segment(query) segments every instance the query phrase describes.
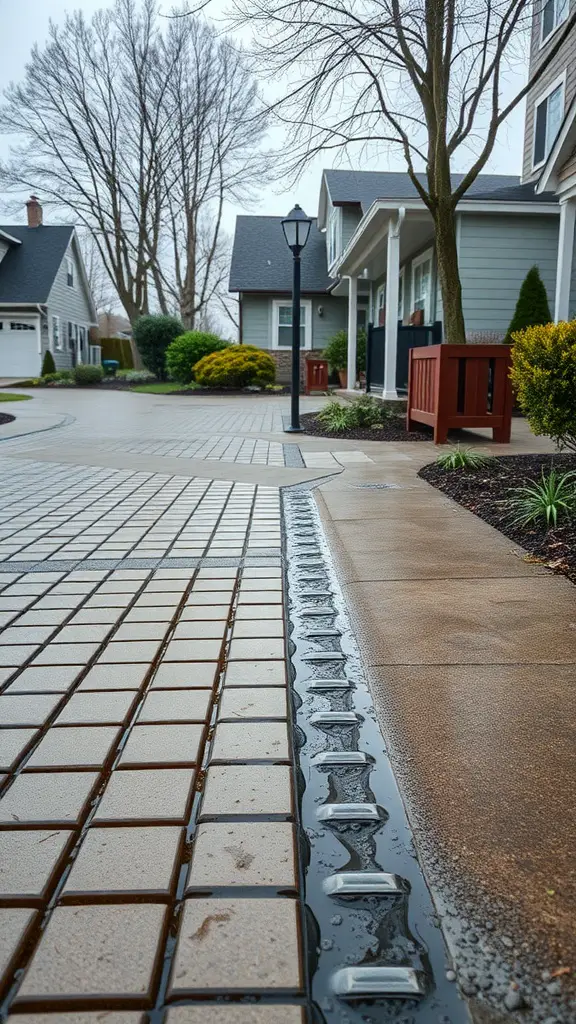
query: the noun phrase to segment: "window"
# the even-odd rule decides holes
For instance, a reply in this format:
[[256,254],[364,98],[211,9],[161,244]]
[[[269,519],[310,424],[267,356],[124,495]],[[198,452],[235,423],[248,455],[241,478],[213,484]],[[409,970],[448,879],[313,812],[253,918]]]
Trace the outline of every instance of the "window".
[[67,286],[74,287],[74,263],[72,257],[66,257]]
[[[290,348],[292,344],[292,305],[283,301],[274,301],[274,327],[273,348]],[[300,348],[311,348],[311,305],[310,301],[304,301],[300,308]]]
[[86,328],[81,326],[78,329],[79,347],[81,352],[84,353],[86,342]]
[[424,316],[424,323],[429,323],[431,319],[432,273],[432,250],[428,250],[413,261],[412,268],[412,311],[423,310]]
[[341,227],[341,210],[338,206],[331,210],[328,228],[328,265],[331,266],[337,258],[340,253]]
[[545,42],[554,31],[565,21],[568,14],[569,0],[545,0],[541,13],[541,45]]
[[386,287],[384,283],[377,288],[376,301],[376,308],[375,312],[376,322],[376,326],[385,326],[385,314],[386,292]]
[[52,347],[54,351],[62,351],[62,343],[60,331],[60,321],[58,316],[52,316]]
[[71,350],[75,348],[78,335],[77,325],[71,322],[68,322],[68,346]]
[[564,113],[564,81],[556,82],[546,94],[535,103],[534,127],[533,167],[537,167],[543,163],[548,155],[556,138],[562,122]]
[[27,322],[12,321],[10,324],[10,329],[16,331],[33,331],[36,329],[34,324]]

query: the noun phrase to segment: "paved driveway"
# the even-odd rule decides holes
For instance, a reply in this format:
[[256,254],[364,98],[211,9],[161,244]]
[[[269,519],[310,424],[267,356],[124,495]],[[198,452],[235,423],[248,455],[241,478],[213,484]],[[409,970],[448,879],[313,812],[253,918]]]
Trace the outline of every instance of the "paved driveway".
[[[294,437],[281,433],[287,399],[176,397],[52,390],[11,408],[17,415],[0,440],[0,733],[0,991],[15,1024],[85,1024],[106,1018],[112,1024],[301,1024],[307,1020],[307,985],[300,867],[295,854],[296,792],[287,687],[280,489],[322,478],[320,505],[374,691],[378,716],[387,735],[432,879],[437,869],[463,990],[482,1002],[473,1019],[483,1022],[486,998],[502,1010],[511,983],[527,995],[535,972],[569,966],[570,942],[564,895],[573,866],[564,826],[570,810],[570,750],[563,716],[573,663],[573,588],[511,554],[508,542],[415,479],[415,469],[434,455],[427,444],[387,445]],[[319,687],[345,682],[339,665],[350,659],[358,686],[362,674],[324,605],[337,588],[323,562],[310,577],[298,566],[314,565],[316,541],[295,504],[294,557],[287,558],[294,593],[308,595],[302,638]],[[447,954],[431,940],[426,957],[432,963],[436,994],[409,1018],[419,1022],[468,1019],[457,998],[441,990]],[[536,981],[534,1020],[569,1021],[563,976]],[[413,861],[405,814],[386,776],[387,864],[394,863],[394,842]],[[351,926],[350,938],[377,935],[402,965],[418,954],[419,942],[397,939],[387,916],[375,928]],[[487,917],[478,898],[495,901],[496,950],[479,928],[468,942],[465,930]],[[434,916],[417,875],[410,883],[425,910],[409,923],[421,941]],[[245,993],[263,1002],[221,1010],[209,1004],[223,993]],[[362,1019],[328,999],[323,1007],[327,1020]],[[542,447],[516,422],[517,451]],[[341,802],[344,783],[336,771],[325,802]],[[333,937],[311,946],[315,957],[334,949]],[[327,580],[316,601],[309,591],[314,575]],[[366,963],[380,962],[374,941],[369,939]],[[328,711],[328,751],[339,754],[331,725]],[[321,831],[315,819],[307,834],[312,848]],[[548,681],[545,703],[537,701],[543,671]],[[546,834],[531,827],[542,806]],[[351,721],[352,704],[330,704]],[[555,630],[552,654],[545,645],[547,628]],[[379,732],[371,742],[381,758],[384,745]],[[359,855],[376,864],[370,842]],[[338,913],[328,920],[335,936],[341,923]],[[368,702],[359,720],[374,716]],[[304,410],[322,400],[303,399]]]

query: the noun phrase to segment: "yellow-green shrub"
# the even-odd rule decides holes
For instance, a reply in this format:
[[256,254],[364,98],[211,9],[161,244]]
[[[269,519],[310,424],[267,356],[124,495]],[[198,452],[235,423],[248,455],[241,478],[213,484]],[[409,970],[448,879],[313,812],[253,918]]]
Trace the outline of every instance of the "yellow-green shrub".
[[513,334],[511,379],[517,395],[517,400],[534,433],[550,436],[560,449],[566,448],[576,450],[576,321],[533,326]]
[[253,346],[243,345],[235,345],[223,350],[207,355],[196,364],[194,370],[196,382],[203,387],[224,388],[240,388],[248,386],[264,386],[275,382],[276,364],[269,354]]

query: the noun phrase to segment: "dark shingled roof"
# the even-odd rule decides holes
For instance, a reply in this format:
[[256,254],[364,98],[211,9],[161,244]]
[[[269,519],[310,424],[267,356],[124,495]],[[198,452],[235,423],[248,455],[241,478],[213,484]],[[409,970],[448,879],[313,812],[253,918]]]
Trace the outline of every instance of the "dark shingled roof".
[[[282,217],[262,216],[237,216],[229,284],[229,291],[291,292],[292,287],[293,259],[284,237],[281,225]],[[326,236],[317,229],[316,219],[313,219],[307,244],[302,254],[302,292],[326,292],[332,282],[327,273]]]
[[[397,200],[419,198],[417,191],[406,172],[355,171],[338,169],[324,171],[327,187],[333,204],[352,203],[360,203],[364,214],[377,199],[392,199]],[[552,193],[535,194],[534,183],[520,184],[520,177],[512,175],[484,174],[478,176],[466,193],[464,199],[509,202],[557,202],[558,198]],[[452,175],[453,186],[457,186],[463,180],[464,174]],[[417,175],[425,184],[425,173]]]
[[0,302],[19,303],[46,303],[57,273],[68,246],[74,230],[71,225],[55,226],[42,226],[31,228],[26,226],[0,225],[1,230],[20,240],[22,245],[12,245],[0,263]]

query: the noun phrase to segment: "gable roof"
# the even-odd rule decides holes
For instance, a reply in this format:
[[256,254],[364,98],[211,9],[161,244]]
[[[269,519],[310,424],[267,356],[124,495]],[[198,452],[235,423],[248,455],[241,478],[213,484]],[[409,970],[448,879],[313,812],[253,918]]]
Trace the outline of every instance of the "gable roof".
[[[229,283],[229,291],[292,292],[293,258],[284,238],[281,225],[282,217],[241,215],[237,216]],[[301,258],[302,292],[326,292],[332,283],[327,271],[326,237],[318,228],[316,219],[312,219],[312,224],[308,241]]]
[[0,230],[22,243],[10,247],[0,263],[0,303],[45,304],[59,268],[74,232],[72,225],[52,226],[43,225],[32,228],[26,226],[0,225]]
[[[360,204],[364,214],[376,200],[385,200],[419,199],[419,195],[408,174],[404,172],[359,171],[338,169],[323,171],[323,181],[328,191],[331,202],[335,205]],[[475,180],[466,193],[462,201],[471,200],[484,200],[508,202],[528,202],[557,201],[553,194],[542,196],[536,195],[533,183],[522,184],[518,175],[481,174]],[[464,174],[452,174],[452,186],[458,186],[464,178]],[[426,184],[426,176],[424,172],[417,175],[422,184]],[[321,215],[326,216],[325,210]]]

